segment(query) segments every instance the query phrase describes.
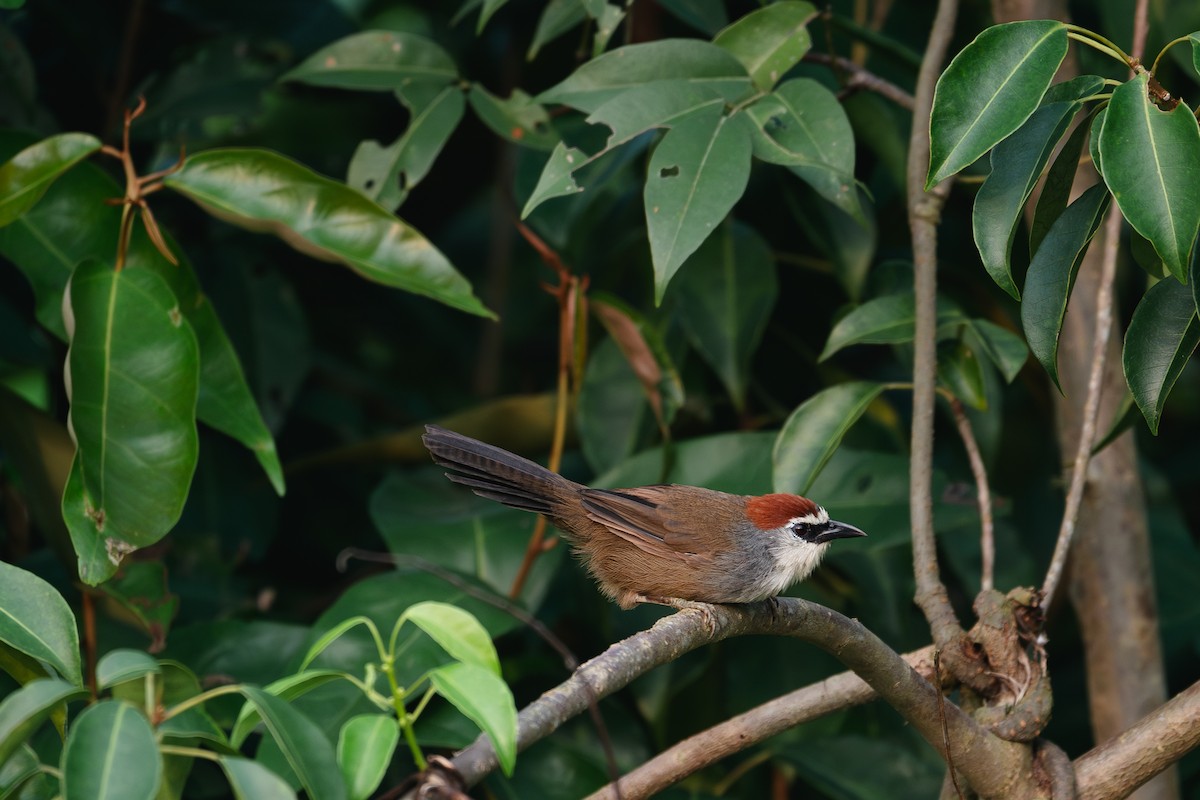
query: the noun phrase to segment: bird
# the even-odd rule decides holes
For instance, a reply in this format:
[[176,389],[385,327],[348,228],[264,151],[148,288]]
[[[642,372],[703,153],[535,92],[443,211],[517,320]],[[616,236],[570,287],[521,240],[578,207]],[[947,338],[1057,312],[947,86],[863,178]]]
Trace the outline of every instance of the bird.
[[737,495],[700,487],[673,484],[614,489],[588,488],[514,453],[435,425],[427,425],[422,441],[436,463],[450,470],[446,477],[483,497],[517,509],[545,515],[564,535],[605,594],[625,610],[644,602],[684,608],[699,604],[735,604],[768,600],[809,575],[816,568],[832,540],[866,536],[858,527],[830,519],[825,509],[810,499],[794,494]]

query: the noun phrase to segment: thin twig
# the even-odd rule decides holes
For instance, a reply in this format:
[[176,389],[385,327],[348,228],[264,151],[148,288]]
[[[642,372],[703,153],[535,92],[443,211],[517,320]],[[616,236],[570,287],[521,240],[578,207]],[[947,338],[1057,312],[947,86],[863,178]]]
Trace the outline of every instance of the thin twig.
[[977,499],[981,523],[981,591],[991,591],[994,587],[994,562],[995,558],[994,527],[992,502],[986,469],[971,423],[960,400],[956,397],[950,396],[949,401],[955,422],[963,442],[977,487]]
[[803,57],[803,61],[831,66],[847,75],[843,94],[860,89],[866,89],[878,94],[908,110],[913,110],[915,101],[914,97],[903,89],[861,66],[852,59],[820,53],[810,52]]
[[1148,10],[1149,0],[1136,0],[1133,24],[1133,40],[1130,54],[1134,60],[1140,62],[1143,58],[1148,31]]
[[1042,610],[1049,609],[1063,574],[1078,520],[1090,461],[1095,440],[1108,343],[1111,334],[1113,313],[1113,287],[1117,261],[1122,215],[1117,205],[1113,203],[1106,221],[1100,278],[1096,298],[1097,306],[1090,374],[1072,475],[1056,545],[1042,588]]

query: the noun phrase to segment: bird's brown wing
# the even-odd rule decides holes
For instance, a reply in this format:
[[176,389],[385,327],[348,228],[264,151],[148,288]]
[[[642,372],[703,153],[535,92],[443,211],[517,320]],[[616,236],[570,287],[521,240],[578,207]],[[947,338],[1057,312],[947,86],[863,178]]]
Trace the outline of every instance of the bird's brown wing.
[[667,500],[663,490],[685,490],[691,487],[672,487],[649,486],[635,489],[605,490],[585,489],[581,494],[582,503],[590,519],[604,526],[615,535],[629,542],[645,552],[659,557],[694,563],[697,559],[707,560],[706,551],[690,526],[685,524],[675,509],[676,503]]

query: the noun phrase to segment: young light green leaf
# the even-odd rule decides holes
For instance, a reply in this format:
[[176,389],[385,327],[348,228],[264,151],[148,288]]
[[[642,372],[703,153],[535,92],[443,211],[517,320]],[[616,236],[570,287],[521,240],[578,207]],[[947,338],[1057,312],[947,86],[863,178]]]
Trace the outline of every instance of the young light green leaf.
[[157,794],[162,777],[162,763],[154,733],[146,717],[130,704],[108,699],[91,706],[80,715],[72,727],[62,755],[62,784],[64,800],[152,800]]
[[75,618],[69,606],[56,589],[37,575],[10,564],[0,561],[0,640],[17,650],[50,665],[63,677],[75,685],[83,685],[78,634]]
[[[902,292],[872,299],[851,310],[836,323],[818,360],[823,361],[842,349],[853,344],[896,344],[912,341],[915,329],[915,300],[912,292]],[[948,302],[939,298],[937,313],[939,326],[967,321],[959,309]]]
[[[276,680],[264,687],[265,692],[287,701],[293,700],[329,682],[340,679],[349,679],[348,674],[337,670],[306,670]],[[240,747],[247,737],[262,720],[255,704],[246,701],[241,709],[229,736],[229,740],[233,747]]]
[[398,90],[397,95],[411,113],[408,127],[392,144],[385,147],[375,140],[361,141],[352,158],[347,173],[347,183],[392,212],[401,205],[409,192],[426,176],[449,137],[457,127],[465,111],[466,102],[460,89],[452,85],[445,87],[425,104],[419,106],[406,98],[404,90]]
[[399,739],[400,731],[396,720],[392,715],[378,714],[365,714],[353,717],[344,724],[340,732],[336,751],[338,763],[345,783],[348,788],[349,800],[365,800],[370,797],[381,782],[390,763]]
[[667,39],[659,41],[625,46],[588,61],[563,81],[538,95],[536,99],[541,103],[562,103],[589,113],[595,111],[618,94],[651,81],[680,79],[706,87],[728,100],[738,100],[750,90],[750,80],[744,68],[732,54],[710,43],[691,39]]
[[1068,300],[1088,244],[1099,227],[1108,208],[1110,196],[1103,183],[1090,188],[1067,208],[1055,222],[1031,262],[1026,276],[1024,300],[1021,305],[1022,324],[1030,349],[1046,370],[1054,384],[1061,390],[1057,369],[1057,347]]
[[499,659],[489,634],[473,615],[466,611],[450,604],[434,601],[426,601],[411,606],[401,615],[396,624],[397,630],[405,622],[411,622],[432,638],[453,658],[464,663],[474,664],[500,675]]
[[198,342],[169,287],[157,274],[141,269],[115,270],[94,260],[79,265],[71,279],[68,364],[69,422],[78,446],[63,497],[63,514],[78,556],[81,579],[93,586],[111,577],[127,553],[160,540],[179,519],[199,454],[195,418],[199,376]]
[[1197,319],[1197,306],[1190,289],[1173,280],[1163,280],[1149,288],[1135,309],[1126,334],[1122,360],[1126,379],[1134,400],[1145,418],[1151,432],[1157,436],[1160,419],[1167,397],[1200,340],[1200,323]]
[[1139,233],[1151,241],[1174,276],[1183,283],[1186,279],[1190,254],[1200,226],[1200,196],[1194,189],[1200,182],[1200,128],[1190,108],[1181,102],[1169,111],[1162,111],[1148,96],[1149,73],[1143,72],[1114,90],[1099,137],[1099,146],[1104,164],[1103,176],[1124,216]]
[[1065,24],[1052,20],[1031,20],[1008,23],[987,28],[954,58],[937,82],[931,116],[931,154],[926,189],[973,163],[994,146],[1018,129],[1035,110],[1067,52],[1068,40]]
[[796,78],[783,83],[774,91],[747,107],[746,114],[752,122],[753,153],[758,159],[789,167],[793,173],[811,185],[823,197],[865,225],[854,177],[855,160],[854,135],[842,105],[832,93],[817,81],[806,78]]
[[156,660],[145,652],[127,649],[118,649],[106,653],[96,665],[96,679],[98,688],[105,689],[119,683],[140,678],[161,672]]
[[100,149],[101,142],[92,135],[80,133],[65,133],[50,137],[25,148],[0,167],[0,227],[7,226],[26,212],[36,204],[55,180],[81,160]]
[[822,469],[836,451],[848,429],[857,421],[884,389],[882,384],[870,382],[849,382],[828,388],[817,393],[796,408],[785,423],[776,440],[773,453],[774,475],[774,490],[778,492],[802,494],[806,493]]
[[86,696],[88,691],[81,685],[74,685],[56,678],[45,678],[32,681],[11,692],[0,701],[0,765],[4,764],[8,759],[64,702]]
[[505,775],[511,775],[515,764],[517,749],[517,714],[514,700],[508,687],[498,675],[481,666],[460,662],[438,668],[430,674],[431,684],[437,692],[477,725],[489,737],[496,752],[498,761]]
[[737,409],[743,409],[750,371],[750,361],[759,344],[778,294],[774,260],[769,245],[753,229],[738,222],[732,222],[720,227],[687,261],[683,270],[673,283],[682,301],[679,310],[684,327],[698,352],[719,376]]
[[281,78],[316,85],[348,89],[385,91],[401,89],[417,82],[448,84],[458,79],[458,72],[452,58],[436,43],[415,34],[400,31],[368,31],[343,38],[317,51]]
[[716,113],[705,113],[691,116],[672,127],[665,135],[652,156],[644,191],[645,212],[654,267],[656,304],[661,302],[666,287],[677,270],[726,216],[743,193],[749,178],[751,147],[748,131],[735,120]]
[[1081,105],[1077,102],[1055,102],[1040,106],[1016,132],[995,146],[991,155],[992,170],[976,195],[972,217],[974,239],[985,268],[995,282],[1015,299],[1020,300],[1020,294],[1012,277],[1010,260],[1012,244],[1024,208],[1045,165]]
[[1029,237],[1029,247],[1031,255],[1036,253],[1050,228],[1066,208],[1085,142],[1091,129],[1092,117],[1087,115],[1076,126],[1047,171],[1030,226]]
[[312,800],[346,800],[346,791],[337,764],[333,746],[314,722],[283,700],[253,686],[242,686],[241,691],[257,709],[270,735]]
[[782,0],[751,12],[717,34],[712,42],[733,54],[744,65],[757,89],[768,91],[793,66],[797,63],[811,47],[811,37],[806,25],[818,15],[815,7],[806,1]]
[[1021,336],[1001,326],[984,319],[970,319],[967,324],[969,328],[976,336],[981,350],[985,353],[1000,371],[1008,384],[1013,381],[1028,358],[1029,350]]
[[561,139],[551,126],[549,114],[542,105],[534,101],[532,97],[520,89],[514,89],[508,99],[501,99],[490,93],[480,83],[473,83],[468,94],[468,99],[472,109],[482,122],[498,135],[517,144],[539,150],[553,150]]
[[248,759],[219,756],[217,760],[225,774],[236,800],[296,800],[296,794],[285,780],[257,762]]
[[189,197],[217,217],[253,231],[272,232],[299,251],[322,260],[340,262],[370,280],[427,296],[463,311],[489,317],[493,316],[472,293],[469,283],[425,237],[369,199],[346,186],[319,175],[275,152],[248,148],[207,151],[190,156],[182,170],[164,179],[167,186]]

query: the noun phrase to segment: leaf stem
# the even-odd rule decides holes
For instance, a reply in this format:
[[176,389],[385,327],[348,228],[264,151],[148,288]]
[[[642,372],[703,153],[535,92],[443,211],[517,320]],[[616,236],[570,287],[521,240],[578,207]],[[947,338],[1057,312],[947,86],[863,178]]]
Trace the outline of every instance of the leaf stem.
[[190,709],[217,697],[230,694],[240,693],[242,689],[241,684],[232,684],[212,689],[182,701],[164,712],[159,721],[160,724]]
[[196,758],[202,758],[216,762],[219,761],[219,757],[216,753],[198,748],[163,744],[159,744],[159,751],[164,755],[172,755]]
[[1117,45],[1104,37],[1089,30],[1072,24],[1066,24],[1068,38],[1091,47],[1114,58],[1129,68],[1133,68],[1133,59]]
[[1152,64],[1150,71],[1152,75],[1157,73],[1159,63],[1162,58],[1174,45],[1188,41],[1190,37],[1185,35],[1177,38],[1168,43],[1159,51]]

